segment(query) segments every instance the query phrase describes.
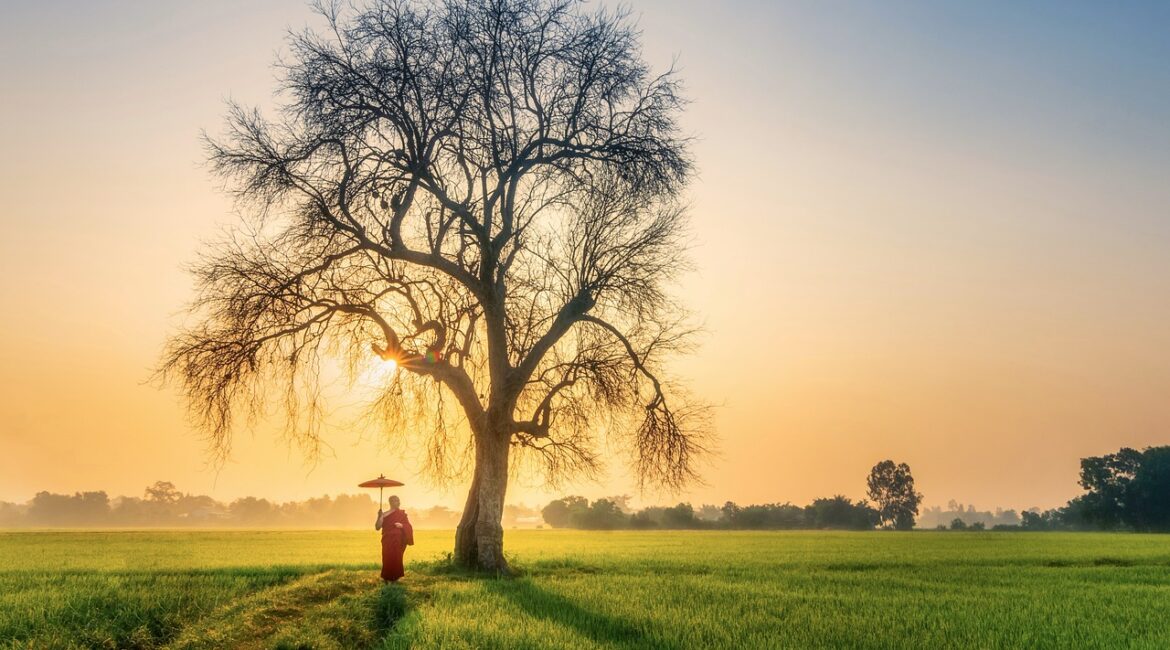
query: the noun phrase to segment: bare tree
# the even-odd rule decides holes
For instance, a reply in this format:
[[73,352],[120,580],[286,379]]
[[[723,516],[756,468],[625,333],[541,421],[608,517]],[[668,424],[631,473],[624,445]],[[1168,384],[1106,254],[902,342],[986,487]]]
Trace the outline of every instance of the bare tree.
[[240,227],[208,251],[194,269],[198,287],[192,325],[172,338],[162,363],[162,377],[177,379],[220,454],[230,450],[232,419],[257,413],[278,385],[301,438],[312,446],[319,440],[321,363],[335,354],[355,365],[374,353],[400,366],[374,406],[379,418],[423,431],[432,475],[446,477],[460,453],[473,460],[470,491],[456,535],[455,558],[467,565],[506,572],[501,521],[509,473],[534,462],[552,480],[600,468],[608,441],[626,440],[633,451],[630,461],[641,480],[675,488],[694,475],[694,460],[703,450],[706,411],[663,377],[661,361],[686,348],[690,333],[668,289],[685,265],[685,211],[677,199],[692,166],[676,121],[682,102],[674,70],[655,75],[641,58],[638,32],[624,12],[588,12],[575,0],[372,0],[361,6],[319,5],[327,29],[291,34],[288,59],[278,62],[282,83],[275,119],[232,104],[225,137],[208,141],[210,162],[248,209]]

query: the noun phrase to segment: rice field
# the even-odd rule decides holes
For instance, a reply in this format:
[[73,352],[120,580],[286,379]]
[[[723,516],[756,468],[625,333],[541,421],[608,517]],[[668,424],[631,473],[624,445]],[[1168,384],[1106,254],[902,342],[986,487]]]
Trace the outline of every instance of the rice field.
[[378,538],[373,531],[216,531],[0,532],[0,648],[672,648],[945,647],[1170,648],[1170,536],[1072,533],[610,531],[508,531],[505,544],[520,576],[508,579],[484,578],[449,569],[444,559],[454,537],[450,531],[419,531],[408,555],[407,576],[400,584],[383,586],[377,578]]

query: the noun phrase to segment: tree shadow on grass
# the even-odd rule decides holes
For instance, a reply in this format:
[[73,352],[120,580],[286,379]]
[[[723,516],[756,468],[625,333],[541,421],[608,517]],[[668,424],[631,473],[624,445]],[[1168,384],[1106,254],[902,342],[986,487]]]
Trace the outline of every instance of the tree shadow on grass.
[[379,630],[388,631],[405,615],[409,608],[406,590],[402,584],[394,583],[387,583],[382,586],[378,596],[374,620],[374,624]]
[[507,599],[527,614],[574,630],[597,643],[614,647],[635,649],[658,648],[673,650],[679,647],[673,642],[647,635],[646,631],[625,620],[591,611],[570,599],[539,587],[528,578],[485,580],[486,591]]

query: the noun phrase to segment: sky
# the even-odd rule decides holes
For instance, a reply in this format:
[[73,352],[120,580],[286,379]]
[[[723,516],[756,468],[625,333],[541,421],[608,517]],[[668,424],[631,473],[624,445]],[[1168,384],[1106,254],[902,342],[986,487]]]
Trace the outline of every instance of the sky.
[[[1170,38],[1170,4],[1071,2],[787,2],[633,0],[649,63],[663,69],[677,57],[691,102],[684,119],[700,174],[690,188],[695,268],[679,289],[706,326],[701,348],[674,365],[697,394],[715,404],[719,451],[702,469],[704,481],[676,494],[638,493],[620,462],[601,478],[548,489],[530,476],[512,485],[508,500],[537,505],[564,494],[633,494],[635,503],[805,502],[837,493],[860,499],[869,467],[886,458],[909,463],[928,505],[956,500],[986,508],[1053,507],[1076,495],[1078,458],[1170,442]],[[217,468],[174,389],[148,381],[192,291],[185,271],[203,242],[234,222],[233,206],[206,169],[198,133],[220,129],[227,97],[261,107],[272,103],[273,62],[287,31],[313,19],[304,2],[275,0],[182,2],[43,0],[0,5],[0,500],[26,501],[40,490],[138,495],[156,479],[227,501],[246,494],[282,500],[357,491],[355,483],[382,472],[406,481],[405,503],[461,505],[465,486],[430,486],[410,458],[377,437],[336,424],[325,435],[332,452],[313,466],[268,423],[238,433],[232,459]]]

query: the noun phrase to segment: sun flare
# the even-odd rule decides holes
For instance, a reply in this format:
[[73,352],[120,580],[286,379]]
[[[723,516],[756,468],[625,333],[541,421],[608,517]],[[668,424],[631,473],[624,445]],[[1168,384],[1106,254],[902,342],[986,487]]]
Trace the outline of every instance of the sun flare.
[[366,364],[359,377],[359,382],[364,385],[376,389],[384,388],[394,377],[398,368],[397,360],[393,359],[376,358]]
[[388,380],[394,376],[397,370],[398,365],[396,360],[392,359],[385,359],[375,364],[375,372],[383,378]]

